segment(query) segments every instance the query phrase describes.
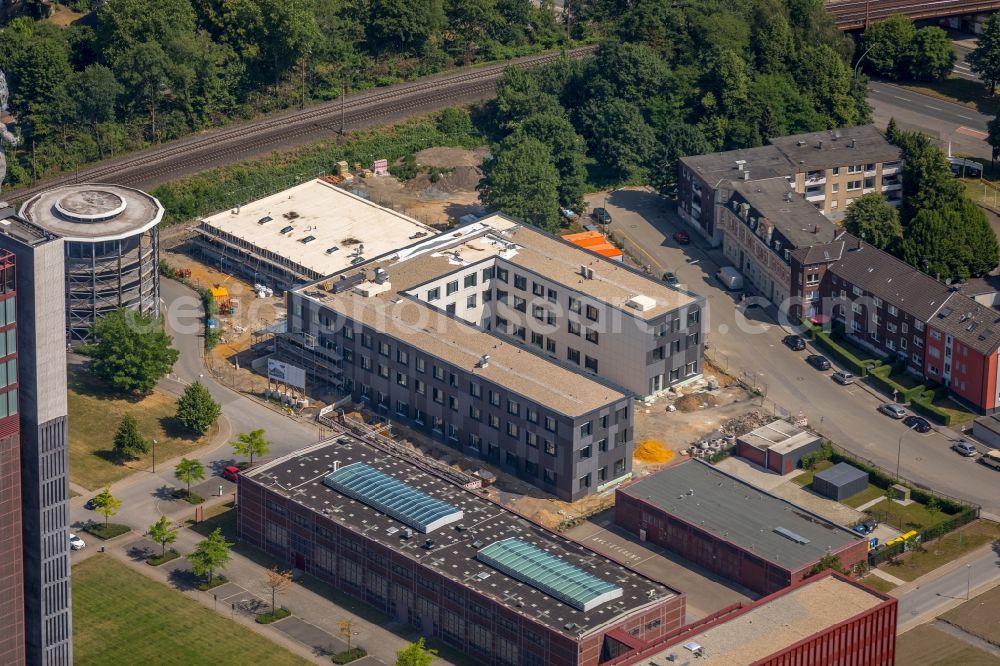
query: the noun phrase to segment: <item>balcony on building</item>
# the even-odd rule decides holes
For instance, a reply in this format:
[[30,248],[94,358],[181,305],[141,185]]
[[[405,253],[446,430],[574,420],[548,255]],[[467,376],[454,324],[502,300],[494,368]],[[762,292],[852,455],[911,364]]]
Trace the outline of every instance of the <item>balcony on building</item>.
[[826,172],[823,170],[815,170],[806,172],[805,185],[808,188],[815,185],[822,185],[826,183]]

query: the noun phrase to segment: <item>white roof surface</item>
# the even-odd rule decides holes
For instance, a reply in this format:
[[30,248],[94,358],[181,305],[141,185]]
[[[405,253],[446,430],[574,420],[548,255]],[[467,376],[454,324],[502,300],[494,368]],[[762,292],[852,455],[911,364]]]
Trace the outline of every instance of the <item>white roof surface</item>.
[[[411,244],[418,238],[438,232],[415,220],[350,193],[333,185],[317,179],[245,205],[204,219],[203,224],[240,239],[263,251],[274,253],[318,274],[329,275],[350,266],[359,247],[363,245],[363,258],[371,259]],[[265,224],[259,223],[266,217],[273,218]],[[280,233],[291,225],[292,231]],[[327,250],[334,247],[339,248],[329,254]],[[310,235],[314,240],[303,242]]]

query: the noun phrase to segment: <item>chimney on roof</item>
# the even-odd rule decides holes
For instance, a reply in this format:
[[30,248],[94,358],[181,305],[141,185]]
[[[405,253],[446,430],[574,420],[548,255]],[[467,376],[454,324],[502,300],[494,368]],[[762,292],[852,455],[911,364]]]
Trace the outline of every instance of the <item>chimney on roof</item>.
[[743,173],[743,180],[748,181],[750,177],[750,173],[749,170],[744,170]]
[[797,146],[802,147],[800,146],[804,146],[806,144],[805,140],[799,139],[797,142]]
[[851,140],[851,148],[856,148],[856,140],[857,139],[853,138]]
[[738,170],[739,171],[744,171],[745,166],[746,164],[746,160],[736,160],[735,163]]
[[816,225],[814,225],[813,233],[814,235],[818,234],[818,224]]
[[834,233],[833,240],[836,241],[843,237],[846,233],[846,230],[838,227],[834,229]]
[[861,240],[859,237],[857,240],[857,245],[856,249],[859,251],[863,249],[863,245]]
[[821,140],[819,140],[817,145],[817,149],[822,149],[823,147],[823,141]]

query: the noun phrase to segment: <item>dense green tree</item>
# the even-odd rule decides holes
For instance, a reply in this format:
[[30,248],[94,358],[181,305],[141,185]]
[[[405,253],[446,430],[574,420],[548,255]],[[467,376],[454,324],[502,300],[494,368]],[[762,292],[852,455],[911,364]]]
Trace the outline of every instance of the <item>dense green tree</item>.
[[944,30],[936,26],[927,26],[916,31],[906,62],[910,78],[918,80],[931,81],[942,79],[947,77],[953,69],[957,56],[949,36]]
[[254,456],[266,456],[270,449],[270,442],[266,439],[263,428],[252,431],[239,434],[235,440],[230,442],[236,454],[248,457],[250,465],[252,465]]
[[216,421],[221,413],[221,406],[214,400],[209,392],[201,382],[196,381],[186,387],[181,397],[178,401],[176,417],[184,427],[198,434],[205,434]]
[[529,137],[502,145],[492,160],[484,166],[484,178],[480,185],[481,198],[487,209],[500,211],[550,231],[555,231],[559,224],[559,174],[555,166],[552,152],[547,145],[535,138]]
[[151,539],[156,543],[161,544],[161,556],[165,554],[166,545],[172,543],[176,540],[178,535],[177,530],[166,516],[161,516],[157,521],[148,528],[148,532]]
[[496,107],[502,123],[507,130],[511,128],[522,120],[537,113],[545,113],[560,107],[559,99],[551,94],[543,92],[538,73],[520,68],[511,67],[507,69],[497,84]]
[[207,538],[201,541],[187,557],[195,574],[199,576],[207,576],[207,582],[212,585],[215,571],[225,567],[230,559],[230,550],[233,544],[225,539],[220,528],[215,528]]
[[655,137],[652,130],[635,106],[624,100],[616,98],[605,103],[591,102],[581,110],[582,122],[590,149],[589,153],[598,162],[598,168],[605,172],[613,180],[629,180],[638,174],[647,165],[655,147]]
[[97,321],[92,330],[93,340],[91,369],[97,376],[119,391],[144,394],[150,392],[158,381],[170,371],[178,357],[178,351],[171,346],[171,338],[164,332],[161,320],[126,309],[121,309],[106,315]]
[[978,40],[977,45],[966,57],[966,61],[969,65],[972,72],[976,73],[989,88],[991,95],[995,94],[997,85],[1000,80],[1000,14],[994,13],[989,18],[983,27],[983,31]]
[[707,71],[706,91],[712,93],[714,99],[718,104],[717,110],[723,115],[733,117],[744,112],[749,98],[750,72],[744,59],[735,52],[729,49],[724,49],[718,53],[712,67]]
[[996,268],[998,260],[998,246],[996,238],[982,210],[971,201],[965,197],[950,206],[921,209],[906,228],[903,250],[904,259],[910,264],[939,279],[965,279],[986,274]]
[[106,486],[101,493],[94,497],[94,510],[105,517],[105,527],[107,527],[109,518],[116,515],[122,504],[121,500],[112,495],[110,491],[110,486]]
[[901,147],[904,162],[902,173],[902,199],[901,219],[905,227],[921,210],[951,208],[962,196],[962,185],[954,178],[946,157],[942,150],[933,144],[926,135],[915,132],[898,132],[896,142]]
[[676,182],[679,158],[687,156],[703,154],[711,151],[711,147],[702,133],[697,127],[686,124],[679,124],[664,129],[657,148],[652,157],[650,167],[648,168],[650,184],[662,194],[670,194],[674,188]]
[[594,60],[590,61],[588,75],[591,86],[600,91],[600,95],[628,100],[643,109],[650,99],[660,94],[669,74],[668,68],[662,58],[649,46],[641,44],[610,42],[600,48]]
[[847,209],[844,221],[844,228],[850,233],[881,249],[894,253],[898,251],[898,243],[902,240],[903,230],[899,220],[899,213],[897,208],[889,203],[880,193],[872,192],[857,198]]
[[519,141],[525,138],[535,138],[545,144],[551,151],[553,162],[559,175],[558,193],[560,206],[573,210],[581,210],[587,180],[585,146],[584,141],[564,115],[551,112],[535,114],[527,118],[516,126],[512,141]]
[[886,78],[894,79],[905,78],[907,74],[905,64],[910,54],[917,31],[912,20],[905,16],[898,15],[870,24],[863,33],[859,49],[864,56],[863,65],[867,70]]
[[783,4],[777,0],[766,0],[754,3],[751,20],[752,37],[751,42],[754,68],[759,72],[773,74],[782,72],[787,68],[790,54],[794,54],[793,33],[783,11]]
[[397,651],[395,666],[429,666],[432,664],[434,657],[437,653],[436,649],[425,647],[425,640],[422,636],[417,642],[409,644],[405,647]]
[[373,45],[375,50],[382,51],[390,49],[398,50],[403,53],[419,53],[445,23],[445,18],[442,0],[371,0],[368,28],[369,43]]
[[42,139],[48,136],[54,124],[50,112],[50,106],[63,89],[72,72],[69,62],[69,48],[64,34],[59,28],[49,22],[37,22],[21,17],[13,20],[7,27],[0,30],[0,69],[5,72],[11,92],[10,109],[17,117],[22,128],[31,131],[33,136]]
[[1000,155],[1000,114],[988,122],[988,132],[987,141],[992,148],[992,159],[994,163],[998,155]]
[[180,462],[175,467],[175,477],[186,484],[186,490],[189,495],[192,482],[204,480],[204,466],[199,460],[195,459],[182,458]]
[[118,96],[122,93],[123,89],[111,69],[103,65],[93,64],[88,66],[82,71],[75,73],[66,88],[67,97],[77,121],[88,126],[92,133],[101,157],[104,157],[104,143],[101,131],[101,125],[115,118],[115,109]]
[[159,139],[156,121],[159,107],[168,87],[171,64],[169,59],[160,44],[155,42],[139,42],[123,52],[117,61],[117,79],[124,85],[129,101],[139,113],[146,112],[149,118],[149,139],[156,143]]
[[107,62],[115,66],[122,55],[140,43],[155,42],[163,44],[182,34],[193,32],[197,23],[191,0],[105,0],[98,9],[96,15],[96,27],[97,41]]
[[113,442],[114,451],[120,459],[136,458],[142,454],[149,453],[149,443],[142,435],[135,417],[130,414],[126,414],[119,423]]
[[821,45],[802,49],[800,59],[794,75],[804,94],[811,98],[814,108],[825,115],[832,126],[853,126],[863,120],[858,101],[852,90],[852,72],[843,59],[829,46]]

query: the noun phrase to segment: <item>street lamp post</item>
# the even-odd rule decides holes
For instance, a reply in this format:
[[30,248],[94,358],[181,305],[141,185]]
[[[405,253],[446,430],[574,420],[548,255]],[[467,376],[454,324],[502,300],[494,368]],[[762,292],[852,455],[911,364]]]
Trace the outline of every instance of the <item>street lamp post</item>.
[[858,73],[859,67],[862,61],[875,46],[873,45],[867,49],[859,58],[855,65],[854,70],[854,77],[856,78]]
[[966,600],[970,600],[971,582],[971,564],[966,564],[967,572],[967,591]]
[[152,472],[155,473],[155,453],[157,441],[156,439],[152,439]]
[[897,482],[899,481],[899,475],[901,452],[901,444],[903,436],[904,435],[900,435],[898,442],[897,451],[897,464],[896,473],[895,477]]

